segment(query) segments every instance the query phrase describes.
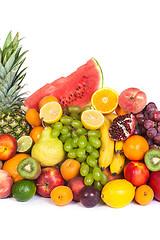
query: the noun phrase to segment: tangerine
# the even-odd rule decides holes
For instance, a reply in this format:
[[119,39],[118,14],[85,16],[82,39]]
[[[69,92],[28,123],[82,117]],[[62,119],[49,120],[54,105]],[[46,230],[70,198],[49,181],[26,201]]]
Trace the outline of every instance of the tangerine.
[[145,184],[140,186],[136,189],[135,194],[135,201],[141,205],[145,206],[146,205],[147,205],[152,201],[154,197],[154,193],[151,187]]
[[41,124],[41,120],[39,114],[39,112],[34,108],[29,108],[27,112],[25,118],[26,116],[26,119],[30,125],[34,126],[37,127],[35,126],[40,126]]
[[64,161],[61,166],[60,169],[61,174],[63,178],[67,181],[68,181],[73,178],[79,175],[80,171],[80,163],[76,160],[72,159],[68,159]]
[[67,186],[58,186],[54,188],[51,192],[51,198],[54,203],[58,206],[64,206],[68,204],[72,201],[73,197],[73,194],[71,189]]
[[134,160],[134,161],[138,160],[142,160],[143,159],[145,154],[149,149],[149,145],[146,139],[143,137],[139,135],[134,135],[130,136],[124,143],[123,148],[124,155],[130,160]]
[[37,141],[38,141],[41,135],[41,133],[44,128],[45,127],[39,126],[35,127],[31,130],[31,131],[29,135],[33,140],[35,144]]
[[128,113],[124,111],[123,108],[118,105],[116,109],[115,110],[117,115],[124,115]]
[[56,97],[52,96],[46,96],[42,98],[39,103],[39,109],[40,109],[47,103],[56,101],[57,103],[58,101],[58,99]]

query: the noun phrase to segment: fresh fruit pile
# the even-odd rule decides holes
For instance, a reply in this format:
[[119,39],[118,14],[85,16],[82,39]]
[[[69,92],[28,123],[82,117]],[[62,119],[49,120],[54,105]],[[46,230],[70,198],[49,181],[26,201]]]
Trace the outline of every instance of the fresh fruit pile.
[[66,78],[61,78],[41,88],[26,99],[20,97],[21,83],[25,75],[20,68],[24,61],[23,57],[25,52],[20,55],[18,33],[13,40],[10,32],[0,53],[0,69],[1,85],[4,89],[0,92],[0,198],[12,197],[19,201],[25,202],[33,198],[35,194],[52,200],[55,205],[64,206],[74,201],[79,202],[85,207],[92,208],[100,202],[114,208],[124,207],[133,201],[141,205],[147,205],[154,199],[160,202],[160,113],[154,103],[147,103],[146,94],[137,88],[128,88],[119,94],[114,90],[108,87],[103,87],[103,74],[97,61],[93,58]]

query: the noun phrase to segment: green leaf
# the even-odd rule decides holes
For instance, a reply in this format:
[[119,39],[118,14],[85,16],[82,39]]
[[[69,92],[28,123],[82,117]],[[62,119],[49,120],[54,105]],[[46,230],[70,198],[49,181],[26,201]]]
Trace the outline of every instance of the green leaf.
[[17,48],[15,52],[14,50],[14,52],[7,61],[5,65],[5,69],[7,73],[10,71],[14,64],[17,56],[19,53],[21,49],[19,47],[18,50]]
[[1,78],[5,78],[6,72],[5,68],[4,67],[0,61],[0,76]]
[[13,45],[14,45],[18,42],[19,43],[18,39],[19,37],[19,32],[17,32],[13,40]]
[[7,37],[3,46],[3,50],[9,46],[12,41],[12,36],[11,31],[10,31],[7,36]]

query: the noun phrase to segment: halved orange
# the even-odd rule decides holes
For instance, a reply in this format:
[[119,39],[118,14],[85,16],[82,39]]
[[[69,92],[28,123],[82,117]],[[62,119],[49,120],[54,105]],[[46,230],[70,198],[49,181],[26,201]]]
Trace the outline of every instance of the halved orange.
[[45,104],[40,110],[40,117],[42,120],[43,121],[47,123],[54,123],[60,120],[60,119],[62,115],[62,109],[61,105],[57,102],[56,101],[54,102],[50,102]]
[[83,125],[86,129],[97,129],[101,127],[104,122],[104,117],[102,113],[98,111],[94,110],[87,110],[83,112],[81,116],[81,121]]
[[46,103],[50,102],[54,102],[54,101],[58,102],[58,99],[56,97],[52,96],[46,96],[42,98],[39,103],[39,109],[41,109]]
[[101,112],[101,113],[106,114],[113,112],[117,107],[118,105],[118,97],[119,97],[117,92],[111,88],[107,88],[107,87],[105,88],[101,88],[94,92],[91,98],[91,103],[94,109]]

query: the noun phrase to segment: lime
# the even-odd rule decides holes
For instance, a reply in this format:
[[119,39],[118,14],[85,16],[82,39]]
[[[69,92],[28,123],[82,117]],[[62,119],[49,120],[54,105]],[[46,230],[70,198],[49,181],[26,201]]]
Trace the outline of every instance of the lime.
[[29,152],[33,144],[33,139],[29,136],[24,136],[20,137],[17,141],[17,146],[18,144],[17,148],[17,151],[23,153]]
[[29,180],[25,179],[21,179],[23,180],[20,180],[14,183],[12,187],[12,196],[18,201],[24,202],[29,200],[30,199],[35,195],[36,191],[36,186],[34,182],[34,181]]

